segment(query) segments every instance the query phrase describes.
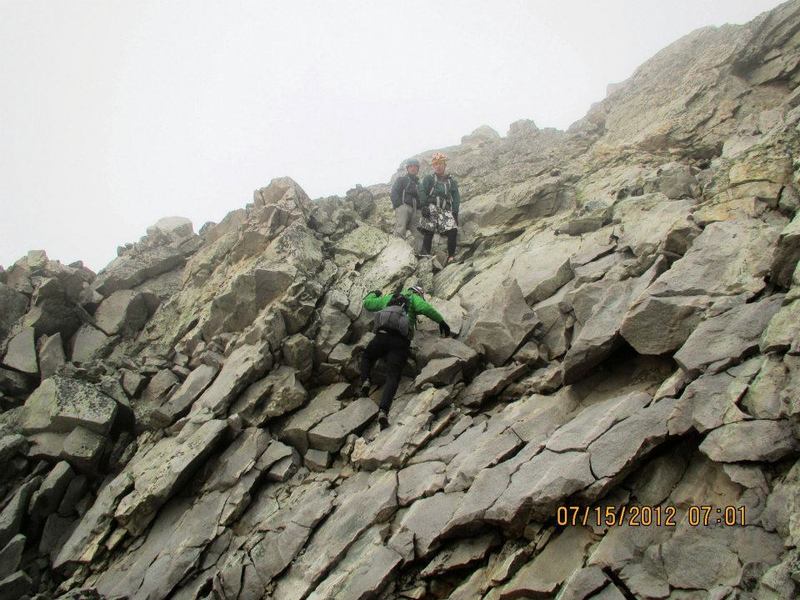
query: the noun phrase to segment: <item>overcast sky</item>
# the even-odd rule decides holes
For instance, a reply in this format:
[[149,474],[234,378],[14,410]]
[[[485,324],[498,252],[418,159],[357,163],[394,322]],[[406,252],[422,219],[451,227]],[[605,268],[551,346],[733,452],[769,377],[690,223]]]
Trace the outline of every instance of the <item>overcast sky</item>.
[[437,2],[206,0],[0,0],[0,264],[7,266],[31,249],[46,249],[50,257],[66,263],[80,259],[97,271],[115,257],[117,245],[136,240],[161,216],[180,215],[192,218],[196,228],[252,201],[252,191],[277,176],[291,175],[313,198],[343,193],[357,184],[386,183],[402,160],[416,152],[459,143],[461,136],[486,123],[505,136],[510,122],[528,117],[542,127],[566,128],[605,95],[606,84],[626,79],[636,67],[660,49],[700,26],[745,22],[780,3],[774,0],[441,1]]

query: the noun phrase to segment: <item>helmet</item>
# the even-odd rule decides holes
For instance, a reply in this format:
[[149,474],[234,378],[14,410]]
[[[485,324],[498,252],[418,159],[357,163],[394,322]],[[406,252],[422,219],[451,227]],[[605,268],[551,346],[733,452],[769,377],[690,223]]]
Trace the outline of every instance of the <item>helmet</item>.
[[440,163],[444,162],[445,163],[446,163],[448,158],[447,157],[444,153],[438,152],[436,152],[432,155],[431,160],[431,164]]
[[420,162],[419,160],[415,158],[410,158],[412,159],[408,159],[405,163],[405,167],[407,168],[411,166],[420,166]]
[[410,286],[409,290],[421,296],[424,296],[424,292],[423,288],[419,285],[414,285]]

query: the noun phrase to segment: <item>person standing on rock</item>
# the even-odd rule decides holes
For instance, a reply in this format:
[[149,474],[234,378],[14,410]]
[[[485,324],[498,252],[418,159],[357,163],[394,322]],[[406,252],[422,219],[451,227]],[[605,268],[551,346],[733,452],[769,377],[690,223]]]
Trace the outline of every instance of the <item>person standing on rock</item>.
[[388,413],[393,399],[398,387],[402,371],[410,354],[410,343],[415,331],[417,315],[421,314],[438,323],[441,335],[445,337],[450,336],[450,328],[440,313],[424,299],[424,290],[416,284],[406,290],[384,295],[380,290],[373,291],[366,295],[363,301],[363,307],[370,312],[375,312],[375,336],[365,348],[361,361],[361,396],[368,396],[371,385],[370,376],[372,367],[378,359],[383,358],[386,365],[386,382],[383,389],[379,407],[378,419],[381,429],[388,427]]
[[414,234],[419,221],[419,209],[418,175],[420,164],[417,159],[410,159],[405,163],[406,175],[398,177],[391,188],[390,197],[395,213],[395,224],[394,233],[397,237],[404,238],[408,230]]
[[437,152],[432,155],[431,164],[435,173],[424,176],[420,187],[420,196],[421,216],[418,228],[423,233],[422,250],[422,255],[430,255],[433,237],[434,233],[447,236],[447,264],[451,263],[455,257],[460,199],[457,183],[446,171],[447,157],[443,153]]

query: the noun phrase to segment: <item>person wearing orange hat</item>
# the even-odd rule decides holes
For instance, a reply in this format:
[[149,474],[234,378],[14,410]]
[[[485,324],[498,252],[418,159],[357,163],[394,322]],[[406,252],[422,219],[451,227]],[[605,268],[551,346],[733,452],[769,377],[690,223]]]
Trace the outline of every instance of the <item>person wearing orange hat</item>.
[[430,255],[434,233],[447,236],[447,264],[453,261],[455,256],[458,225],[458,215],[460,204],[460,196],[457,183],[450,175],[446,173],[447,156],[440,152],[435,152],[430,160],[434,173],[425,176],[419,187],[421,216],[418,228],[423,235],[422,248],[422,255]]

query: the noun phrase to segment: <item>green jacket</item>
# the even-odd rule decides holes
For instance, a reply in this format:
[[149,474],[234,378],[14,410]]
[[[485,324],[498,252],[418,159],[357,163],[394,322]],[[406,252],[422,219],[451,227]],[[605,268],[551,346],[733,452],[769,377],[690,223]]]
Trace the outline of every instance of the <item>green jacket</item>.
[[419,206],[422,207],[431,204],[435,204],[437,197],[449,197],[451,201],[451,209],[454,216],[458,217],[460,203],[460,195],[457,183],[455,179],[448,175],[446,180],[441,180],[433,173],[425,176],[419,186]]
[[[412,333],[415,329],[417,315],[422,314],[437,323],[442,323],[444,319],[441,314],[421,297],[417,294],[409,290],[405,290],[400,293],[409,300],[408,307],[409,328]],[[376,312],[381,310],[387,306],[394,294],[390,293],[377,296],[374,292],[370,292],[363,300],[363,307],[370,312]]]

